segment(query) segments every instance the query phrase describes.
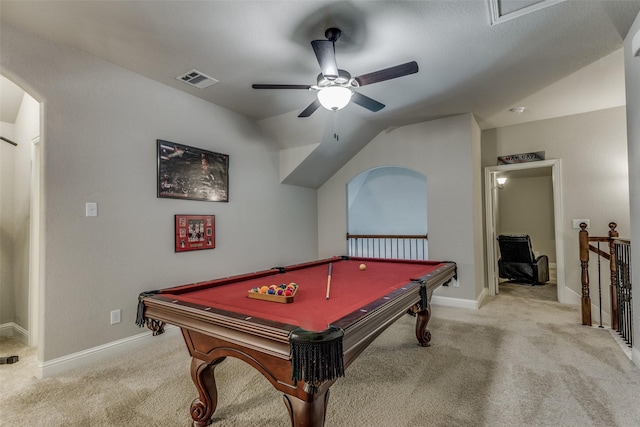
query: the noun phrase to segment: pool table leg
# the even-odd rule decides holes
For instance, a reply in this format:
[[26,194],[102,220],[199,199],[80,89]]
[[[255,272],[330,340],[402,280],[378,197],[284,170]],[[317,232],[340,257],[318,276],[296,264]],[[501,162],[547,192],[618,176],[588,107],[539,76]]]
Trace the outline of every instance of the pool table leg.
[[417,314],[415,333],[420,345],[424,347],[430,346],[431,336],[431,332],[427,329],[427,325],[430,319],[431,315],[431,307],[428,303],[426,309],[420,309],[418,305],[416,313]]
[[224,357],[215,360],[210,364],[194,357],[193,356],[191,364],[191,376],[200,396],[194,400],[191,405],[191,414],[194,427],[204,427],[212,423],[211,418],[217,407],[217,389],[214,374],[214,368],[226,358]]
[[294,396],[284,393],[283,398],[290,415],[292,427],[323,427],[326,414],[326,408],[329,396],[329,389],[325,389],[327,390],[320,394],[311,402],[302,400]]

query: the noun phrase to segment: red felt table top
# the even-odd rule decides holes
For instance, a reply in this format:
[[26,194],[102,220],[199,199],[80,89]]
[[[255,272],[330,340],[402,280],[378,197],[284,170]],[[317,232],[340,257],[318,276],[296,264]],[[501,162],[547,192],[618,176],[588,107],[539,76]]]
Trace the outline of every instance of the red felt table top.
[[[316,264],[280,274],[267,275],[262,277],[258,274],[241,277],[236,281],[221,284],[214,280],[210,287],[200,284],[188,285],[161,291],[162,295],[179,300],[214,308],[293,325],[312,331],[325,330],[333,322],[386,295],[414,279],[427,275],[443,264],[429,261],[409,262],[401,262],[353,259],[349,260],[336,259],[331,262],[332,272],[330,291],[330,299],[326,299],[329,263]],[[298,283],[298,289],[294,302],[286,304],[248,298],[247,292],[254,287],[291,282]],[[362,271],[358,268],[361,263],[366,263],[366,270]]]

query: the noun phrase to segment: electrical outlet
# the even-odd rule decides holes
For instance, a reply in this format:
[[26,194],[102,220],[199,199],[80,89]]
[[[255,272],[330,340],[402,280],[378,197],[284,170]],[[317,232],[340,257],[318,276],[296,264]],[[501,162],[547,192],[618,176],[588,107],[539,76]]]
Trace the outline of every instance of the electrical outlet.
[[572,224],[573,229],[580,229],[580,225],[582,222],[586,223],[588,229],[590,226],[590,220],[588,219],[573,219]]
[[457,279],[453,279],[452,281],[453,287],[457,287],[456,288],[460,287],[459,281]]
[[111,325],[117,324],[121,322],[121,311],[122,310],[118,309],[110,312],[110,315]]

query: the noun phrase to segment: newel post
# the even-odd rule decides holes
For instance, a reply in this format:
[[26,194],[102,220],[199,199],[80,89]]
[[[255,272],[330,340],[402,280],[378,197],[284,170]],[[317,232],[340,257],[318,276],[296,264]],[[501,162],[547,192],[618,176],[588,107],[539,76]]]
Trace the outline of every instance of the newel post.
[[589,251],[589,238],[588,233],[586,230],[587,225],[584,222],[580,224],[579,239],[579,249],[581,269],[582,296],[581,303],[582,324],[592,326],[591,311],[591,301],[589,293],[589,275],[588,271]]
[[618,238],[619,234],[615,229],[618,225],[614,222],[610,222],[608,225],[610,229],[609,232],[609,242],[610,264],[610,290],[611,312],[611,328],[614,330],[619,330],[618,318],[617,291],[617,270],[616,259],[617,259],[614,239]]

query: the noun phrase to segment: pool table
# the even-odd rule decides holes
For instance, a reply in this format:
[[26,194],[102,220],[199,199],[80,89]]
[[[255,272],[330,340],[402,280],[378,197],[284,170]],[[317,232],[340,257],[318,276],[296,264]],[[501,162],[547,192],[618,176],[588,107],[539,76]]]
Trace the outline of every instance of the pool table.
[[[457,277],[456,264],[452,262],[399,260],[347,257],[343,256],[224,278],[142,293],[139,297],[137,324],[151,329],[155,335],[162,333],[166,323],[180,327],[191,357],[191,375],[199,395],[191,404],[191,416],[196,427],[209,425],[217,404],[217,392],[214,370],[227,356],[241,359],[258,370],[277,390],[282,391],[293,427],[318,427],[324,425],[330,387],[377,336],[402,315],[411,314],[416,316],[415,336],[421,346],[428,346],[432,336],[426,326],[430,317],[430,301],[433,290]],[[284,303],[250,298],[249,290],[281,284],[297,284],[295,294]]]

